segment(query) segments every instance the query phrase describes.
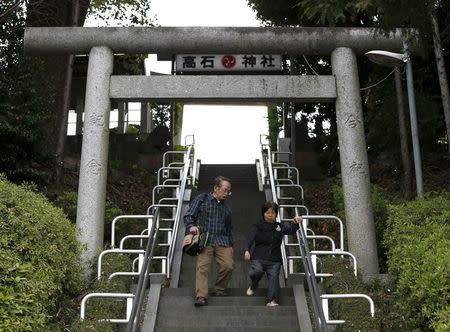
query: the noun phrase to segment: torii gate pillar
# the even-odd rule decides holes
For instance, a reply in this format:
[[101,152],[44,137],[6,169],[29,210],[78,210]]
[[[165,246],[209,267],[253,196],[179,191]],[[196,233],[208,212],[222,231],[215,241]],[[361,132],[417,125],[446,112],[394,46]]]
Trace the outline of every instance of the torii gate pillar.
[[82,259],[85,266],[89,266],[93,257],[103,248],[104,226],[104,218],[106,195],[107,167],[108,157],[110,102],[109,93],[110,77],[113,71],[113,52],[110,48],[102,46],[95,46],[90,50],[87,78],[85,105],[85,116],[80,168],[77,209],[77,217],[78,239],[87,247],[83,252]]
[[355,54],[351,48],[339,47],[332,52],[331,57],[332,71],[335,76],[337,93],[336,104],[336,116],[338,135],[341,170],[344,198],[347,229],[352,231],[347,231],[349,249],[357,258],[360,269],[367,275],[378,274],[378,261],[371,198],[369,170],[364,128],[357,63]]

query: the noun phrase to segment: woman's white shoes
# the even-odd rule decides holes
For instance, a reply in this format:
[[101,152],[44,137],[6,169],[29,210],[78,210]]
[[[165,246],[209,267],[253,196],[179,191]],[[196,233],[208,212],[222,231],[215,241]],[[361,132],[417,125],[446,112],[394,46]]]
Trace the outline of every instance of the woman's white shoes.
[[[254,291],[251,286],[246,290],[246,295],[248,296],[252,296],[254,295]],[[274,300],[271,301],[266,304],[266,306],[270,307],[279,306],[279,304]]]
[[278,306],[279,304],[273,300],[269,302],[265,305],[269,307]]

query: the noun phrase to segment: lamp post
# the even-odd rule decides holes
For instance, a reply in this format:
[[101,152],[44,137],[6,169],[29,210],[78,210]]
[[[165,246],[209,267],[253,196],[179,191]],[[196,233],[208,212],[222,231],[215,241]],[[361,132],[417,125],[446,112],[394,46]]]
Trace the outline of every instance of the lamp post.
[[406,64],[406,72],[407,86],[409,110],[411,130],[413,150],[417,194],[418,198],[423,198],[423,189],[422,166],[417,122],[414,88],[413,83],[413,75],[410,54],[406,44],[405,45],[403,54],[378,50],[370,51],[365,54],[371,61],[384,66],[395,67]]

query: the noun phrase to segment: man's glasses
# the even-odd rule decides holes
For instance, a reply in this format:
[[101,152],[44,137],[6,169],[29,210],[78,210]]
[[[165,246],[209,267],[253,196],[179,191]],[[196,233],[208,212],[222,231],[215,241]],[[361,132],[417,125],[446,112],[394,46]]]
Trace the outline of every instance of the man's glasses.
[[221,187],[219,187],[219,190],[225,194],[229,196],[233,195],[232,194],[231,190],[229,189],[224,189]]

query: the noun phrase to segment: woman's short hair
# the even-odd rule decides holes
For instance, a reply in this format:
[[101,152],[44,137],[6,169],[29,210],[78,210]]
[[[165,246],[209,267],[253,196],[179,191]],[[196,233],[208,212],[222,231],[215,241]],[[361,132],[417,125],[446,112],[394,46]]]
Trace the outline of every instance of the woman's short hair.
[[273,202],[268,202],[270,201],[263,203],[262,207],[261,212],[262,210],[262,216],[264,217],[265,212],[266,212],[271,208],[273,209],[277,217],[278,213],[278,211],[279,207],[278,204],[277,204]]

